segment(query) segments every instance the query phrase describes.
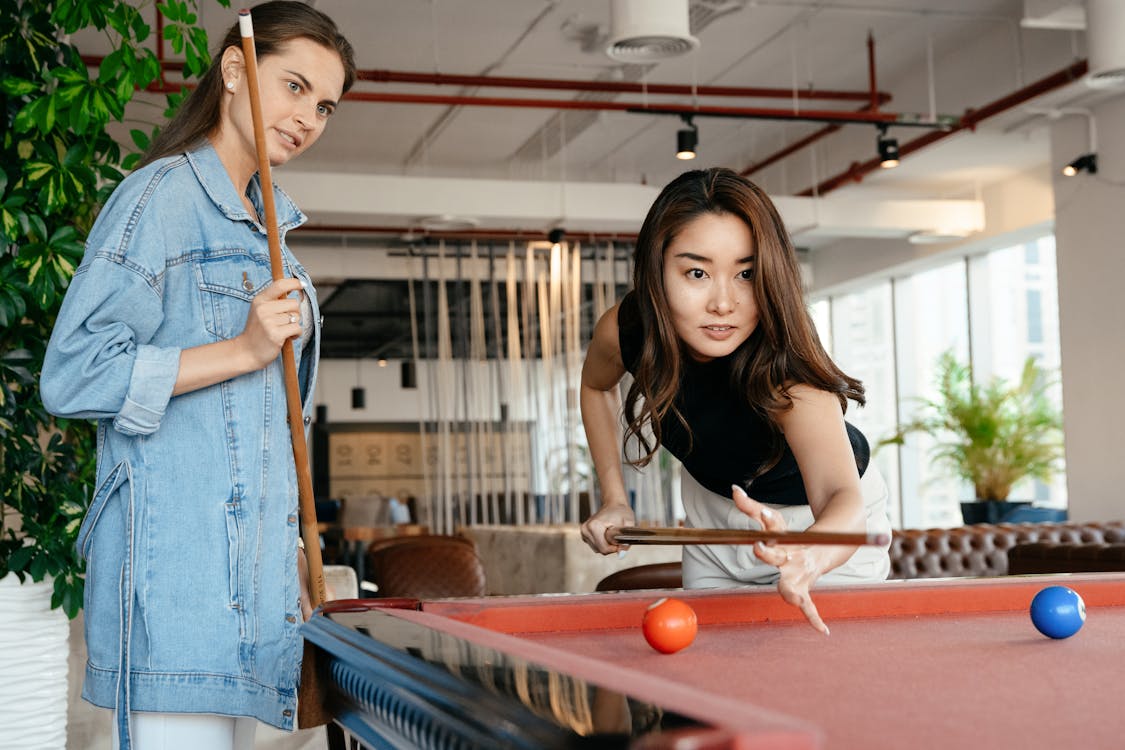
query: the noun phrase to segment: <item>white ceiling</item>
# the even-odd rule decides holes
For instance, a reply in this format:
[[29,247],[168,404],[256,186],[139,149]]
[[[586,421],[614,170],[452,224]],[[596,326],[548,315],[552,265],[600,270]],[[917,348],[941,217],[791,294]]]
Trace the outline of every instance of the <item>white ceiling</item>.
[[[642,81],[649,84],[869,91],[867,35],[873,38],[878,90],[892,95],[882,112],[955,117],[1000,99],[1085,57],[1081,0],[690,0],[692,30],[701,46],[689,55],[644,65],[621,64],[604,54],[611,23],[609,0],[311,0],[335,19],[356,48],[360,69],[545,79]],[[724,165],[741,171],[825,126],[819,122],[697,116],[699,158],[681,163],[672,155],[680,117],[612,111],[345,101],[318,145],[276,178],[303,200],[313,226],[417,228],[432,206],[389,210],[379,204],[402,204],[393,179],[431,180],[433,194],[466,196],[465,206],[446,200],[441,211],[475,220],[480,229],[542,231],[561,225],[574,232],[635,232],[640,219],[636,203],[686,168]],[[1087,105],[1097,94],[1074,82],[906,156],[898,169],[868,173],[861,182],[848,181],[828,196],[876,202],[892,198],[975,200],[984,186],[1046,165],[1050,157],[1044,118],[1027,109]],[[353,92],[628,102],[651,106],[858,110],[862,102],[588,93],[571,91],[359,81]],[[851,124],[749,176],[776,196],[792,196],[875,156],[875,127]],[[617,184],[628,195],[616,223],[570,215],[565,195],[585,185],[598,197]],[[507,203],[555,183],[559,204],[533,215],[533,209],[506,211]],[[234,19],[234,11],[202,0],[201,16],[213,39]],[[383,190],[331,189],[341,174],[377,180]],[[929,131],[919,127],[891,127],[890,134],[904,144]],[[831,228],[797,242],[816,247],[832,242]],[[495,182],[465,183],[463,179],[512,182],[509,191],[490,191]],[[479,204],[496,193],[488,211]]]
[[[625,65],[606,56],[611,0],[309,0],[334,18],[356,48],[358,66],[363,70],[453,75],[784,89],[784,99],[585,92],[531,88],[358,82],[352,92],[587,101],[671,107],[724,107],[856,111],[866,102],[792,99],[793,89],[869,92],[868,35],[873,41],[878,90],[891,96],[880,111],[905,115],[957,117],[995,102],[1086,58],[1083,0],[690,0],[691,32],[701,44],[689,55],[644,65]],[[409,358],[410,330],[402,302],[405,246],[413,256],[427,217],[449,215],[471,220],[479,236],[543,238],[550,229],[564,227],[569,235],[633,236],[658,189],[686,168],[724,166],[743,171],[825,127],[823,122],[698,116],[699,158],[687,163],[673,158],[679,116],[570,109],[351,101],[344,101],[321,140],[300,160],[274,174],[310,216],[310,226],[289,237],[291,244],[317,246],[309,256],[326,311],[327,356],[355,356],[359,339],[365,352]],[[1057,87],[905,156],[899,169],[870,171],[815,198],[800,194],[876,157],[876,128],[852,123],[748,175],[774,196],[797,245],[823,259],[850,258],[856,244],[902,243],[918,233],[989,233],[985,198],[992,189],[1032,174],[1042,184],[1052,161],[1046,111],[1089,107],[1108,95],[1075,82]],[[235,10],[200,0],[201,21],[215,40],[235,18]],[[84,54],[105,54],[104,38],[82,33],[77,40]],[[932,131],[926,127],[890,127],[903,146]],[[137,104],[129,116],[150,120],[160,109]]]

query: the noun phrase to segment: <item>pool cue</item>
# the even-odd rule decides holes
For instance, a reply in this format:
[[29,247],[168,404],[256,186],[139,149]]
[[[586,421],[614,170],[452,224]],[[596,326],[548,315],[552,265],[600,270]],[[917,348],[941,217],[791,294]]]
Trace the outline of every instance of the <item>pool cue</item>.
[[759,542],[787,544],[860,546],[865,545],[883,546],[890,543],[889,533],[862,533],[806,531],[772,531],[690,528],[609,527],[605,532],[606,540],[611,544],[685,545],[690,544],[751,544]]
[[[299,512],[309,579],[309,597],[314,609],[326,601],[326,590],[302,409],[295,359],[292,347],[288,341],[281,347],[292,448],[298,484]],[[273,187],[261,106],[259,79],[251,15],[248,9],[239,10],[239,24],[245,64],[263,202],[272,276],[275,282],[283,277],[283,266]],[[324,707],[324,695],[316,665],[316,650],[309,642],[305,640],[298,700],[298,725],[303,728],[326,724],[331,719]]]

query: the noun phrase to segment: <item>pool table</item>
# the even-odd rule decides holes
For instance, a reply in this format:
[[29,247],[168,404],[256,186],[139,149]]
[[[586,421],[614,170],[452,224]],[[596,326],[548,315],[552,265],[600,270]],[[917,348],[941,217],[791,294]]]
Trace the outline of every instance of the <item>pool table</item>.
[[[937,579],[818,589],[814,597],[832,635],[817,634],[773,589],[633,592],[435,600],[351,600],[326,604],[304,627],[303,635],[324,652],[321,661],[335,719],[367,747],[423,747],[842,748],[1104,748],[1125,746],[1125,573],[1098,573],[970,579]],[[666,594],[688,601],[699,615],[699,632],[692,646],[670,656],[655,652],[643,639],[639,623],[646,605]],[[1085,626],[1070,639],[1052,640],[1035,631],[1027,611],[1034,594],[1051,583],[1066,585],[1081,593],[1089,610]]]

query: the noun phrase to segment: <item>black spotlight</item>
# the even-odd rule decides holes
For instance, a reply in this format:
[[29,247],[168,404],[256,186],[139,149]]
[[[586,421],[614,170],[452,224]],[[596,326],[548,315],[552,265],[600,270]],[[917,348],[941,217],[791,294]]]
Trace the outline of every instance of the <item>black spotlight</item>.
[[401,388],[406,389],[413,389],[417,388],[417,379],[415,362],[411,360],[405,360],[401,362],[400,379]]
[[698,143],[698,131],[692,120],[691,116],[681,116],[686,126],[687,127],[677,130],[677,145],[676,158],[682,160],[690,160],[695,158],[697,154],[696,150]]
[[900,163],[899,156],[899,147],[897,139],[887,136],[886,131],[886,126],[880,126],[877,141],[877,147],[881,168],[888,169],[897,167]]
[[1062,170],[1063,176],[1072,177],[1083,171],[1093,174],[1097,174],[1097,155],[1094,153],[1087,153],[1078,157],[1065,166]]
[[565,230],[561,228],[554,228],[549,231],[547,236],[550,243],[554,244],[558,244],[562,242],[565,236]]
[[354,410],[365,409],[365,389],[362,387],[354,387],[351,391],[351,408]]

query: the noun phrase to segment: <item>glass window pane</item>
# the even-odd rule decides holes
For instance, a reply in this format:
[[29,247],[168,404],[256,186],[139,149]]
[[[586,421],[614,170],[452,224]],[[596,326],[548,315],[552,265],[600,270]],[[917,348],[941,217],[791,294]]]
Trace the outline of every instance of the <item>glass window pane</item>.
[[[970,260],[970,287],[972,294],[973,365],[976,377],[981,380],[996,376],[1011,380],[1018,378],[1029,355],[1048,372],[1054,383],[1049,393],[1056,406],[1061,406],[1060,359],[1056,265],[1054,236],[1047,236],[1023,244],[997,250]],[[1014,500],[1033,499],[1046,506],[1065,508],[1067,503],[1065,473],[1061,471],[1049,485],[1030,481],[1015,486],[1010,497]]]
[[891,491],[889,509],[893,526],[901,526],[897,454],[897,448],[893,446],[875,449],[879,440],[895,432],[896,404],[891,286],[889,282],[883,282],[856,293],[834,297],[831,301],[831,324],[834,361],[849,375],[862,381],[866,390],[867,406],[859,410],[851,403],[845,418],[863,432],[872,446],[874,464],[884,476]]
[[[906,423],[918,413],[921,400],[936,396],[935,374],[937,359],[948,349],[961,361],[967,361],[968,345],[966,270],[964,259],[898,280],[894,286],[900,420]],[[930,435],[915,433],[908,437],[901,450],[900,461],[903,503],[903,524],[907,527],[948,527],[962,525],[959,502],[973,499],[971,485],[953,476],[949,468],[935,463],[931,456],[936,441]]]
[[833,354],[830,307],[830,303],[828,299],[822,299],[809,304],[809,311],[818,335],[824,348],[831,358]]

